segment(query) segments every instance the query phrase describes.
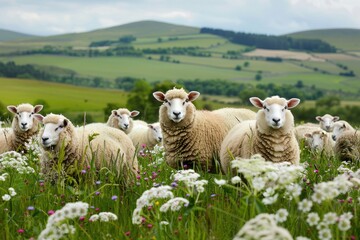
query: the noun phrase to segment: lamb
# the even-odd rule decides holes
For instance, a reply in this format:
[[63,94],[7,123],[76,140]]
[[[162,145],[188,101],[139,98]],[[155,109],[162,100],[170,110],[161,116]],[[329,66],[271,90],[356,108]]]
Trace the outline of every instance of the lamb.
[[201,110],[197,110],[192,102],[198,98],[200,93],[196,91],[191,91],[188,93],[183,89],[175,89],[168,90],[165,94],[159,91],[153,93],[154,98],[163,103],[159,110],[159,120],[163,135],[163,144],[165,151],[165,160],[170,167],[174,168],[178,168],[182,165],[187,165],[190,167],[201,167],[202,170],[208,170],[215,173],[218,169],[215,163],[218,159],[220,147],[222,141],[228,131],[224,124],[226,117],[220,115],[209,111]]
[[355,129],[347,122],[343,120],[342,120],[333,124],[332,139],[335,141],[337,141],[337,139],[343,132],[348,131],[355,131]]
[[133,129],[128,135],[132,141],[135,147],[144,145],[147,148],[151,149],[157,144],[161,144],[162,140],[162,133],[160,125],[160,123],[156,123],[144,125],[140,123],[141,124],[136,124],[134,120],[134,127]]
[[326,114],[322,116],[318,116],[317,115],[316,120],[319,121],[320,127],[321,128],[326,131],[328,132],[332,132],[333,128],[334,121],[335,122],[339,120],[339,117],[337,116],[333,116],[329,114]]
[[140,112],[135,110],[130,112],[128,109],[124,108],[120,108],[116,110],[112,110],[112,112],[108,119],[107,124],[107,125],[112,127],[117,128],[123,131],[127,134],[130,133],[133,127],[133,122],[132,118],[138,115],[139,113]]
[[293,115],[289,109],[296,107],[299,103],[300,99],[294,98],[287,100],[278,96],[275,96],[262,100],[257,97],[251,97],[250,101],[255,107],[262,108],[257,113],[256,120],[249,120],[241,123],[232,128],[226,136],[221,145],[220,157],[222,169],[226,173],[230,173],[230,162],[232,157],[249,158],[255,154],[261,154],[267,161],[278,162],[282,162],[286,161],[296,165],[299,164],[300,154],[299,146],[295,136],[294,121]]
[[125,180],[130,180],[131,173],[135,174],[138,168],[137,159],[135,153],[135,149],[130,139],[125,133],[118,129],[113,128],[101,123],[95,123],[86,125],[82,127],[75,128],[71,121],[62,115],[53,114],[49,114],[44,117],[36,113],[35,117],[44,124],[44,128],[39,132],[41,145],[44,151],[42,155],[42,171],[46,177],[56,178],[56,173],[53,169],[61,161],[65,172],[70,175],[76,176],[76,169],[83,169],[90,164],[93,158],[96,169],[103,167],[109,167],[116,166],[117,173],[122,175]]
[[334,156],[334,149],[335,143],[332,139],[330,133],[326,132],[321,129],[322,130],[316,130],[310,133],[305,133],[306,144],[310,149],[311,151],[324,153],[326,156],[331,157],[329,156]]
[[26,151],[25,144],[29,142],[32,137],[38,133],[39,129],[39,122],[34,118],[34,114],[39,113],[42,109],[44,105],[39,105],[33,106],[27,103],[24,103],[17,106],[10,105],[6,108],[15,115],[13,119],[11,128],[2,128],[0,131],[0,153],[8,151]]

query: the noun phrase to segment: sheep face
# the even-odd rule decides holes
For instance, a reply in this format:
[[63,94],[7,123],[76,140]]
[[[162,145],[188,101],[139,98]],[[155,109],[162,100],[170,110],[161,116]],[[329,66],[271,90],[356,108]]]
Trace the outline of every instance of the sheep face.
[[11,112],[15,114],[16,122],[17,120],[18,127],[20,130],[25,132],[32,128],[34,123],[34,114],[35,114],[41,111],[43,107],[42,105],[37,105],[33,107],[29,104],[22,104],[17,107],[15,106],[7,106],[7,109]]
[[338,139],[339,135],[340,135],[345,131],[348,129],[345,123],[339,122],[333,124],[332,138],[335,142]]
[[161,129],[160,124],[156,123],[158,124],[150,124],[147,126],[151,129],[151,133],[153,138],[154,139],[158,142],[161,142],[163,138],[162,134],[162,130]]
[[310,133],[305,134],[305,137],[308,144],[312,150],[317,150],[321,151],[323,148],[326,136],[326,133],[318,131],[314,131],[314,132],[310,134]]
[[61,119],[59,119],[58,123],[48,123],[44,124],[44,129],[41,136],[41,143],[45,148],[49,148],[50,147],[55,146],[59,143],[60,139],[60,135],[65,129],[68,124],[68,120],[63,118]]
[[165,94],[161,92],[154,92],[153,95],[158,101],[163,102],[163,104],[167,109],[167,115],[169,119],[176,123],[178,123],[182,121],[186,116],[186,110],[189,105],[193,101],[197,99],[200,94],[200,93],[196,91],[192,91],[188,93],[185,97],[171,96],[171,93],[172,89]]
[[329,132],[333,131],[333,126],[335,122],[339,120],[339,117],[337,116],[332,116],[328,114],[325,114],[325,115],[321,117],[322,116],[318,116],[317,115],[316,120],[320,122],[320,127],[324,130],[328,132]]
[[266,124],[270,127],[274,129],[277,129],[282,128],[286,121],[286,112],[290,109],[295,107],[299,104],[300,100],[296,98],[293,98],[289,100],[287,100],[284,98],[280,98],[277,96],[273,96],[275,97],[267,98],[264,100],[258,99],[260,98],[254,97],[250,98],[250,101],[254,106],[263,109],[259,111],[261,111],[264,113]]
[[123,130],[127,130],[130,126],[130,123],[131,119],[129,119],[136,116],[140,113],[138,111],[126,112],[114,110],[113,109],[112,113],[118,120],[118,127]]

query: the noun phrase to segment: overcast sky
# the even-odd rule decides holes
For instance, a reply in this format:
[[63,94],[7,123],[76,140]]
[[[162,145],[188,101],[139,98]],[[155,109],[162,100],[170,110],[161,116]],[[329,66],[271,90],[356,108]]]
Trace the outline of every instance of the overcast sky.
[[74,32],[82,32],[144,20],[152,20],[197,27],[207,27],[246,32],[278,35],[288,33],[305,30],[332,28],[360,28],[360,0],[175,0],[40,0],[0,0],[0,28],[36,35],[51,35]]

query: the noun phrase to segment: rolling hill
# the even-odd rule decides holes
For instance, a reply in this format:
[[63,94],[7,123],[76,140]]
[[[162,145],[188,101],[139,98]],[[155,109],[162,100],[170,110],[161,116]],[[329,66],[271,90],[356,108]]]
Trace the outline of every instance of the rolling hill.
[[9,41],[22,39],[26,39],[36,37],[35,35],[26,34],[12,31],[3,29],[0,29],[0,42],[5,41]]
[[296,38],[315,39],[319,39],[329,43],[334,46],[340,50],[349,52],[350,51],[360,51],[360,29],[347,29],[329,29],[315,30],[305,31],[288,34],[286,35],[288,36]]

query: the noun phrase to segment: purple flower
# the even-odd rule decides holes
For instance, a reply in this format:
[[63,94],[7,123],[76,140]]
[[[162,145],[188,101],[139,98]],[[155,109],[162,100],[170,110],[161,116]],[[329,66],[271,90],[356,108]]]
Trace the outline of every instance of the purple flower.
[[115,195],[113,195],[111,199],[115,201],[115,199],[116,201],[118,197]]
[[86,172],[86,170],[84,168],[82,171],[81,169],[81,174],[85,174]]
[[31,211],[35,210],[34,206],[28,206],[27,210]]
[[96,185],[100,185],[101,183],[101,181],[96,181],[95,183]]
[[98,195],[101,193],[98,191],[96,191],[95,194]]
[[175,182],[172,182],[171,185],[171,187],[175,188],[179,185]]

